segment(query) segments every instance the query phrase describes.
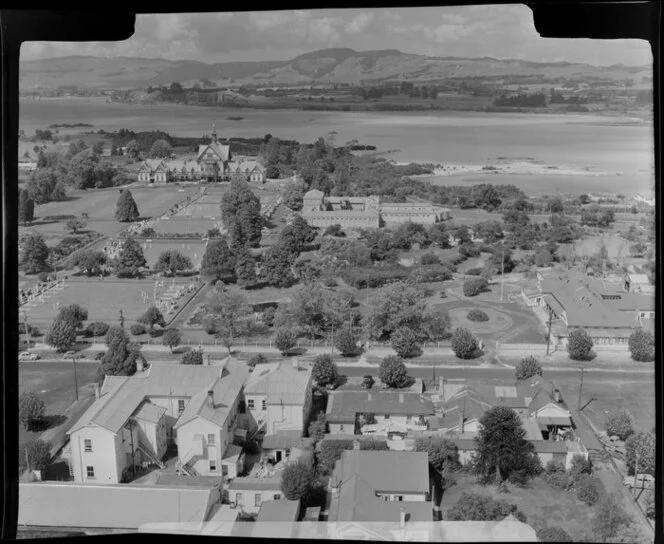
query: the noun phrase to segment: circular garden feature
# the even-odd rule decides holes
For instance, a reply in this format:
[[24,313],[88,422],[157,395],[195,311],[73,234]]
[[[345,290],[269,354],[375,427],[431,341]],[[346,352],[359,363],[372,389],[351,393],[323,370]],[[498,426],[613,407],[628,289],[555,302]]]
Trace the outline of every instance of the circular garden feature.
[[468,313],[466,317],[469,321],[478,322],[484,322],[489,321],[489,317],[485,311],[477,309],[473,309]]
[[[466,306],[449,310],[448,313],[453,327],[463,327],[468,329],[475,334],[489,334],[503,331],[509,329],[513,323],[512,319],[506,314],[495,309],[486,307],[480,310],[476,307],[470,307]],[[480,311],[487,315],[488,320],[478,321],[473,321],[469,316],[474,311]]]

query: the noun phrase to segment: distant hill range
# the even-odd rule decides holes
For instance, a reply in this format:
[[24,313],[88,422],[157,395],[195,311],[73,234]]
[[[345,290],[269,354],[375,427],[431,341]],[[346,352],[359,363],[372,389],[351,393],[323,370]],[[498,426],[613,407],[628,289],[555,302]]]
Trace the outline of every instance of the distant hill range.
[[642,83],[644,76],[651,77],[651,65],[629,66],[619,64],[608,66],[594,66],[586,64],[561,62],[543,63],[510,59],[442,57],[434,57],[404,53],[397,50],[358,51],[345,47],[311,52],[287,61],[208,63],[186,60],[177,61],[128,57],[112,58],[73,56],[22,62],[20,68],[20,88],[27,91],[40,88],[52,89],[63,86],[94,89],[146,88],[151,85],[161,85],[175,82],[190,83],[206,79],[213,85],[243,84],[266,85],[343,83],[353,84],[400,80],[437,83],[447,78],[499,78],[503,76],[525,76],[582,80],[596,78],[619,81],[630,79],[637,84]]

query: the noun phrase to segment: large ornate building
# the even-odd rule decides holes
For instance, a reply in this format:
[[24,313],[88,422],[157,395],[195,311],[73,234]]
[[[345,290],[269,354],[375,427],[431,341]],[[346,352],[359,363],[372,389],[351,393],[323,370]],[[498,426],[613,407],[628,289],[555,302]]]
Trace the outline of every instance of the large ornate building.
[[410,222],[425,224],[432,224],[449,217],[449,210],[444,208],[438,208],[426,203],[381,203],[378,196],[362,197],[325,197],[323,192],[316,190],[311,190],[304,195],[301,216],[313,227],[325,227],[339,223],[344,228],[377,228],[386,225]]

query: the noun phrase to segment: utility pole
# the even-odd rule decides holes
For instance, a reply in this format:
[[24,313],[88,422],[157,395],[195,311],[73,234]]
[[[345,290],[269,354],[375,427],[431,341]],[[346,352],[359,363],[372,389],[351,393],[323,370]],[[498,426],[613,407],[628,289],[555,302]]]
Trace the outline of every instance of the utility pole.
[[28,322],[27,313],[25,310],[23,310],[24,322],[25,329],[28,340],[27,344],[27,348],[29,349],[31,345],[31,338],[28,326]]
[[547,345],[547,349],[546,353],[547,357],[549,355],[550,341],[551,333],[552,317],[552,313],[553,313],[551,309],[549,309],[549,321],[548,326]]
[[634,487],[635,489],[637,485],[638,465],[639,457],[638,446],[637,448],[635,444],[635,457],[634,478]]
[[119,310],[120,320],[120,325],[123,330],[124,328],[124,321],[123,310],[121,309]]
[[584,370],[585,370],[584,366],[581,366],[581,375],[579,392],[578,401],[578,409],[580,412],[581,408],[581,404],[582,390],[583,384]]
[[75,387],[75,391],[76,401],[78,401],[79,400],[78,391],[77,377],[76,362],[76,354],[73,358],[74,375]]
[[501,260],[501,304],[503,301],[504,278],[504,239],[502,243]]

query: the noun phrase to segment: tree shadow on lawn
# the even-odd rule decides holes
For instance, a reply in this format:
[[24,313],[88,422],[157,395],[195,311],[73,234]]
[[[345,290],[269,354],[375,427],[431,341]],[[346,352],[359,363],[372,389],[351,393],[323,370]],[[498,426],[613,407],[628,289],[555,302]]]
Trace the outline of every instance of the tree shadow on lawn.
[[61,425],[66,422],[68,418],[63,415],[48,415],[43,417],[40,421],[36,421],[31,425],[29,430],[32,432],[43,432],[47,430]]
[[299,346],[290,350],[284,355],[282,356],[285,358],[297,356],[302,356],[307,353],[307,351],[306,347]]

